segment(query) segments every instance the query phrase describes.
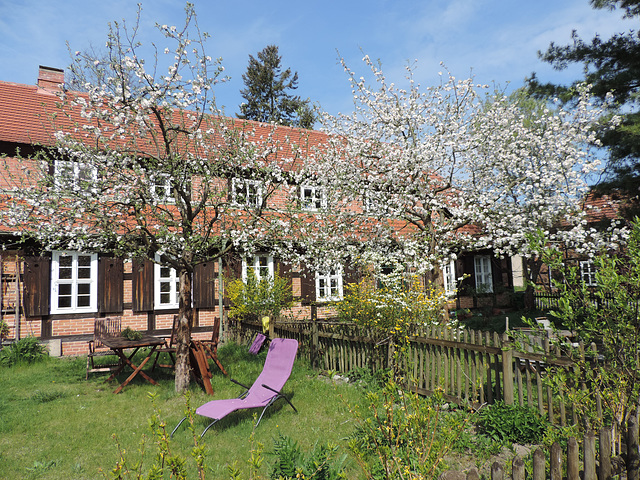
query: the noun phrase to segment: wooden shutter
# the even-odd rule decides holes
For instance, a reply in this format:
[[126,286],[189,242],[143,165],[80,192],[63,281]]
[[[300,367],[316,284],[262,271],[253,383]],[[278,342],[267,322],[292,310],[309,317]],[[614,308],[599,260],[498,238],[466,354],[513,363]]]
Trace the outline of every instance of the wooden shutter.
[[100,257],[98,265],[98,308],[101,313],[119,313],[123,311],[124,307],[124,284],[123,261],[121,258],[109,257]]
[[[226,280],[231,282],[237,279],[242,279],[242,259],[236,255],[232,254],[226,256],[223,261],[224,276]],[[230,300],[227,294],[226,288],[223,298],[223,305],[226,307],[230,306]]]
[[303,301],[310,302],[316,302],[316,293],[315,272],[308,268],[309,267],[304,266],[301,271],[301,296]]
[[24,311],[26,317],[32,317],[48,315],[50,310],[50,276],[51,260],[47,257],[26,257],[24,261],[24,300]]
[[359,269],[351,265],[346,265],[343,270],[343,287],[350,283],[358,283],[361,279],[361,275]]
[[216,278],[215,265],[215,261],[208,261],[196,265],[194,270],[193,287],[193,302],[194,308],[215,308],[217,304],[217,292],[215,278]]
[[146,259],[140,260],[134,259],[132,267],[132,308],[134,312],[139,312],[152,311],[154,303],[154,266],[152,261]]

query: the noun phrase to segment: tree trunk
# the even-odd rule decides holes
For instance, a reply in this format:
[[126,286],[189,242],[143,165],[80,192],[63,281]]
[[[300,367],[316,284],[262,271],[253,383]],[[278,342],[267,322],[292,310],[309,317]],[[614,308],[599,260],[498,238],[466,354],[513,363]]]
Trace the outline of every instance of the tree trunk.
[[193,313],[191,298],[191,273],[186,269],[179,270],[179,311],[178,315],[179,319],[176,332],[176,353],[175,376],[175,389],[177,393],[183,393],[188,389],[190,378],[190,373],[189,350],[191,339],[191,333]]

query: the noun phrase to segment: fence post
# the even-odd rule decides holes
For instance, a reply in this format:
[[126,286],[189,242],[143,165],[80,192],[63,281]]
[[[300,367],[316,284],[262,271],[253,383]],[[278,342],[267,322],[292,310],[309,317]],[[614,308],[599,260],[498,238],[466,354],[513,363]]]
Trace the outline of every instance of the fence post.
[[504,470],[502,466],[502,465],[497,462],[492,463],[491,472],[491,480],[503,480],[504,476]]
[[598,476],[599,480],[609,480],[612,478],[611,471],[611,455],[612,451],[611,444],[611,429],[604,427],[599,430],[599,465]]
[[514,405],[513,364],[513,353],[511,344],[509,341],[508,334],[504,333],[502,340],[502,360],[503,382],[503,399],[506,405]]
[[311,347],[310,345],[311,364],[312,368],[318,370],[319,359],[318,344],[319,339],[317,318],[312,318],[311,327]]
[[627,454],[628,458],[627,463],[627,480],[640,480],[640,450],[638,416],[635,410],[631,412],[627,425]]
[[546,471],[545,473],[546,464],[544,452],[539,448],[534,451],[533,458],[533,480],[545,480]]
[[551,480],[562,480],[562,450],[560,446],[557,442],[554,442],[551,447],[550,456],[550,474]]
[[512,480],[525,480],[525,467],[524,462],[519,456],[515,456],[513,460],[512,465]]
[[584,442],[584,480],[596,480],[597,477],[596,472],[596,448],[595,435],[590,431],[585,435]]
[[568,439],[567,454],[567,476],[568,480],[579,480],[580,476],[579,475],[580,468],[579,463],[579,453],[577,441],[574,436]]

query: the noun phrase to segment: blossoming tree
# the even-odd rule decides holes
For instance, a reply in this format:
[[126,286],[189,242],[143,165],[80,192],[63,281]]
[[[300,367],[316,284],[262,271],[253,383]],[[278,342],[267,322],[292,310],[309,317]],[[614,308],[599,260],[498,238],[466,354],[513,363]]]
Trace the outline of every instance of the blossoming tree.
[[71,67],[75,82],[84,92],[62,92],[58,108],[48,120],[57,140],[54,148],[45,149],[37,159],[22,159],[23,170],[7,181],[11,183],[9,208],[2,219],[21,235],[36,239],[44,250],[62,248],[147,259],[174,269],[179,280],[179,321],[176,336],[177,348],[175,378],[176,391],[185,391],[189,382],[189,346],[192,322],[192,275],[198,262],[217,259],[234,247],[250,250],[257,244],[279,236],[286,227],[286,219],[273,217],[265,205],[284,180],[292,159],[281,152],[283,145],[275,140],[272,128],[258,134],[243,122],[219,117],[212,88],[223,79],[221,64],[206,55],[204,48],[207,35],[199,30],[193,5],[187,4],[184,27],[156,25],[170,48],[156,52],[154,63],[147,65],[140,54],[136,28],[117,23],[111,24],[104,57],[78,52]]
[[465,249],[493,247],[498,254],[534,256],[527,248],[529,235],[541,229],[551,233],[560,224],[567,226],[562,238],[586,240],[579,200],[588,189],[589,175],[597,171],[600,161],[596,153],[587,146],[596,141],[593,129],[600,113],[584,90],[577,108],[570,111],[538,104],[517,95],[509,96],[474,83],[473,79],[458,80],[449,74],[441,74],[441,84],[423,89],[415,82],[411,65],[407,67],[407,89],[389,83],[378,65],[365,56],[364,61],[378,86],[373,86],[363,77],[359,77],[342,62],[351,84],[355,106],[353,114],[322,115],[323,128],[332,135],[323,150],[309,161],[307,175],[312,176],[326,190],[333,217],[327,228],[317,228],[309,235],[319,254],[324,246],[328,256],[349,251],[350,240],[359,237],[369,239],[360,257],[379,262],[409,259],[420,271],[431,271],[456,252]]

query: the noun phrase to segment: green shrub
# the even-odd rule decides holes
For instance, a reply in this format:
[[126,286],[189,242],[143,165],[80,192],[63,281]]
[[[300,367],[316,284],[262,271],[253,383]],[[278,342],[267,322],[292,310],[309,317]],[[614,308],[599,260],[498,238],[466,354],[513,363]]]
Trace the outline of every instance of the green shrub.
[[269,477],[273,480],[286,480],[300,478],[319,480],[336,480],[346,478],[343,465],[346,457],[344,455],[336,458],[337,446],[329,444],[325,445],[315,445],[311,452],[306,455],[302,452],[297,442],[289,437],[281,435],[274,441],[274,448],[273,453],[276,457]]
[[276,272],[273,278],[264,278],[258,281],[252,268],[248,268],[246,282],[240,279],[231,282],[228,287],[228,293],[232,304],[230,311],[231,315],[241,317],[253,314],[258,320],[267,315],[273,318],[279,317],[282,310],[289,308],[293,305],[292,287],[289,281],[281,276]]
[[38,339],[32,336],[28,336],[19,340],[4,348],[0,352],[0,364],[7,366],[11,366],[20,363],[32,363],[46,358],[48,354],[45,346],[39,343]]
[[418,277],[414,277],[410,281],[402,282],[391,279],[379,285],[367,278],[358,283],[348,284],[345,288],[344,299],[335,305],[338,316],[342,321],[354,322],[374,330],[400,339],[405,336],[412,325],[437,323],[443,320],[446,302],[446,297],[441,289],[434,285],[424,286]]
[[467,421],[467,414],[452,414],[443,399],[440,390],[433,396],[424,398],[412,392],[403,390],[391,377],[381,390],[366,393],[365,411],[358,407],[352,408],[356,423],[356,430],[349,440],[349,449],[363,469],[367,478],[378,480],[394,480],[398,478],[417,479],[435,478],[446,469],[445,458],[464,429]]
[[524,444],[534,444],[541,443],[549,426],[549,422],[534,409],[527,406],[508,405],[503,402],[498,402],[481,410],[478,414],[476,422],[479,432],[497,441]]

